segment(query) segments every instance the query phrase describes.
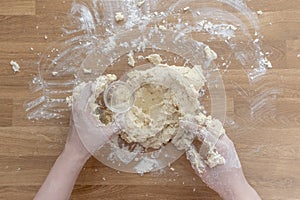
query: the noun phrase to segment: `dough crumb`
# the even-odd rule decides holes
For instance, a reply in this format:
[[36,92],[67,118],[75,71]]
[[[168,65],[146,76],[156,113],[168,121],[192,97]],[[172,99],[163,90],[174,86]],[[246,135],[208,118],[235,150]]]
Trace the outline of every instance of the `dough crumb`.
[[207,59],[212,60],[218,59],[217,58],[217,56],[216,51],[215,53],[212,49],[211,50],[209,46],[206,46],[204,49],[205,54]]
[[126,56],[128,56],[128,65],[132,67],[136,66],[135,65],[135,59],[134,59],[132,54],[130,53]]
[[263,13],[263,11],[259,10],[257,12],[258,15],[262,15]]
[[57,76],[58,74],[58,72],[54,71],[52,72],[52,76]]
[[47,34],[46,36],[45,34],[44,39],[47,40],[48,38]]
[[228,29],[235,31],[238,29],[236,26],[230,24],[231,25],[229,25],[225,28]]
[[206,159],[205,162],[210,168],[213,168],[217,166],[217,165],[221,165],[225,164],[225,158],[221,155],[213,148],[211,148],[208,153],[207,157],[207,161]]
[[138,58],[138,60],[144,60],[146,58],[144,56],[140,55],[136,58]]
[[20,71],[20,67],[19,64],[15,61],[11,60],[10,63],[11,67],[12,65],[12,71],[13,69],[14,73],[16,73]]
[[165,26],[161,25],[160,24],[158,28],[163,31],[166,31],[167,29]]
[[70,96],[66,97],[65,101],[68,106],[68,107],[72,107],[73,101],[73,96]]
[[147,56],[146,59],[151,63],[155,65],[157,65],[161,64],[162,60],[161,56],[158,54],[151,54]]
[[92,73],[92,69],[88,69],[84,68],[83,69],[84,74],[91,74]]
[[183,9],[184,13],[185,12],[191,9],[189,8],[191,7],[186,7],[184,8]]
[[145,3],[145,0],[141,0],[137,2],[137,6],[140,7]]
[[115,15],[115,19],[118,23],[119,22],[124,20],[124,16],[122,12],[117,12]]

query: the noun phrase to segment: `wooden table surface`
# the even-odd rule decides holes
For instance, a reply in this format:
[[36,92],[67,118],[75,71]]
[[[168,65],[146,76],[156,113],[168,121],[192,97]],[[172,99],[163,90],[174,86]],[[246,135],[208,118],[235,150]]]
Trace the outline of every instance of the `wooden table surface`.
[[[61,124],[48,122],[33,122],[26,120],[23,103],[31,97],[28,85],[37,70],[32,64],[38,59],[37,52],[42,52],[52,43],[60,39],[61,33],[62,20],[65,15],[70,12],[71,1],[53,0],[0,0],[0,7],[0,160],[0,199],[10,199],[19,200],[32,199],[47,175],[55,160],[63,148],[68,130],[68,120],[64,119]],[[249,7],[254,10],[263,10],[264,14],[259,17],[262,32],[264,36],[263,43],[266,49],[272,52],[270,59],[274,66],[272,73],[278,75],[281,80],[283,92],[276,101],[276,113],[269,117],[272,121],[266,125],[257,125],[256,131],[232,138],[236,145],[246,176],[250,183],[264,199],[276,199],[293,200],[300,199],[300,70],[299,66],[300,40],[300,0],[279,0],[273,1],[247,0]],[[175,171],[166,169],[162,174],[146,174],[142,176],[135,174],[120,173],[103,165],[92,157],[85,165],[73,191],[72,199],[219,199],[217,194],[205,186],[193,172],[186,159],[182,157],[172,165]],[[21,72],[14,74],[9,63],[11,59],[21,63]],[[49,36],[47,40],[43,39],[45,35]]]

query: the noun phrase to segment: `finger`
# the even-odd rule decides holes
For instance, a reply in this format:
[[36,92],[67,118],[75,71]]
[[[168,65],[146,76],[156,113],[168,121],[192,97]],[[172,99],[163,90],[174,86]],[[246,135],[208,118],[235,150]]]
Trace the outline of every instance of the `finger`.
[[115,122],[116,126],[118,126],[120,130],[124,129],[126,125],[125,114],[126,113],[119,113],[115,118],[114,124]]
[[208,156],[208,152],[215,148],[216,145],[219,141],[221,139],[214,134],[213,134],[204,127],[203,127],[200,132],[204,139],[203,139],[201,147],[199,152],[202,157],[206,158]]
[[88,103],[89,97],[90,97],[92,93],[91,88],[91,83],[86,83],[86,84],[80,92],[79,96],[76,97],[74,105],[73,109],[74,108],[79,111],[84,111],[86,107],[86,106]]
[[113,124],[111,125],[99,127],[99,130],[109,139],[115,134],[120,131],[120,129],[118,125],[117,124]]
[[191,146],[186,152],[187,159],[190,161],[192,167],[199,176],[201,177],[204,172],[206,171],[206,167],[207,167],[205,163],[203,158],[202,157],[197,151],[194,145],[191,145]]
[[202,130],[202,126],[199,125],[193,122],[183,120],[179,122],[179,124],[180,128],[181,128],[190,132],[191,133],[193,133],[196,137],[197,135],[198,140],[202,142],[206,136],[204,132],[200,131]]

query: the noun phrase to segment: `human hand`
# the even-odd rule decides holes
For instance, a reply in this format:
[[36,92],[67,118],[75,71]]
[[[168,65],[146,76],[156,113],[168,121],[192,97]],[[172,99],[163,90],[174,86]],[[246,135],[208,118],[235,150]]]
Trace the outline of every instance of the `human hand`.
[[94,153],[106,143],[112,137],[114,133],[118,132],[123,126],[122,119],[123,121],[123,115],[119,115],[113,123],[109,125],[105,125],[93,115],[88,105],[89,98],[92,94],[91,88],[93,83],[86,83],[78,96],[74,100],[72,108],[72,114],[70,120],[70,132],[66,144],[66,149],[70,150],[76,154],[83,157],[88,157]]
[[187,158],[191,163],[192,167],[206,185],[218,193],[222,198],[227,200],[232,199],[260,199],[260,198],[252,187],[248,183],[245,177],[235,148],[233,143],[224,132],[220,135],[209,131],[209,127],[205,127],[192,122],[184,121],[180,125],[187,130],[195,134],[195,135],[202,144],[198,152],[196,148],[193,144],[186,152]]

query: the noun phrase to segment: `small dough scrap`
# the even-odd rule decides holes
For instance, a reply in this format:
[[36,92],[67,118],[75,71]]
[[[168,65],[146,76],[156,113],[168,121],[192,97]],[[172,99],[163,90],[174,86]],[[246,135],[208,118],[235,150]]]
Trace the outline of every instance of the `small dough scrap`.
[[145,0],[140,0],[137,2],[137,6],[140,7],[145,3]]
[[116,12],[115,16],[115,20],[118,22],[123,21],[124,20],[124,16],[122,12]]
[[83,69],[84,74],[91,74],[92,73],[92,69],[88,69],[84,68]]
[[206,158],[205,162],[210,168],[212,168],[218,165],[222,165],[226,162],[224,157],[217,152],[213,147],[212,149],[210,149],[207,155],[207,160]]
[[163,31],[166,31],[168,29],[163,25],[159,25],[158,28]]
[[140,55],[136,58],[138,58],[138,60],[144,60],[145,59],[144,56]]
[[50,74],[52,74],[53,77],[54,75],[54,77],[58,75],[58,72],[54,71]]
[[203,158],[201,156],[196,150],[194,146],[190,146],[192,147],[188,149],[186,153],[187,157],[187,158],[190,162],[192,166],[192,167],[196,172],[199,175],[203,174],[203,172],[204,172],[207,165],[206,164],[203,160]]
[[213,60],[217,59],[217,55],[215,51],[214,51],[208,46],[207,45],[204,49],[205,54],[207,59],[209,60]]
[[128,57],[128,65],[132,67],[136,66],[135,65],[135,60],[133,56],[131,55],[133,54],[129,54],[127,55]]
[[191,7],[186,6],[188,7],[184,7],[183,10],[185,12],[191,9],[189,8]]
[[11,65],[14,72],[15,73],[19,72],[20,71],[20,67],[18,63],[15,61],[11,60],[10,62],[10,66]]
[[72,107],[73,103],[73,96],[70,96],[66,97],[65,101],[68,106],[68,107]]
[[151,63],[155,65],[157,65],[161,64],[162,60],[161,56],[158,54],[151,54],[147,56],[146,59]]

